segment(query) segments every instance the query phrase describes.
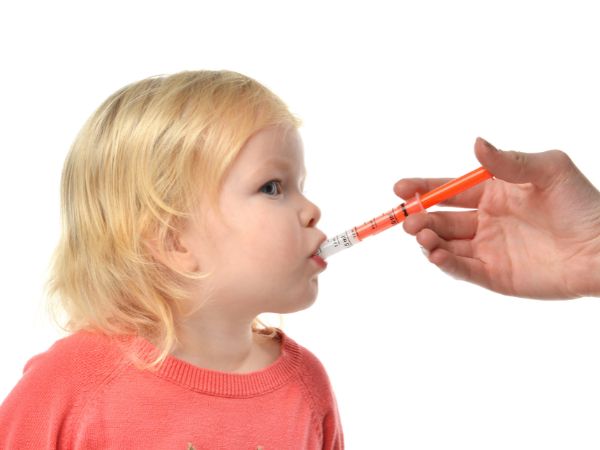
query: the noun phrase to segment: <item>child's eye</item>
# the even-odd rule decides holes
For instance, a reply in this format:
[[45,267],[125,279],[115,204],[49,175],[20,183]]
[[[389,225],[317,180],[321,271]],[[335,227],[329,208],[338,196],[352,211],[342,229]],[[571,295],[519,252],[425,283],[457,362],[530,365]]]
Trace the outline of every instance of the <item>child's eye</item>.
[[277,180],[271,180],[265,184],[260,188],[260,192],[266,194],[270,196],[274,196],[278,195],[282,193],[281,181]]

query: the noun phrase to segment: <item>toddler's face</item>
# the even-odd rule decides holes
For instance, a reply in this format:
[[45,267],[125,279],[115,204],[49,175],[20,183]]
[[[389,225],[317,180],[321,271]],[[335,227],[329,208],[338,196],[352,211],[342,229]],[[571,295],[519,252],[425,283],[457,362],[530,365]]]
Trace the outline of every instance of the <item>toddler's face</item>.
[[222,215],[211,209],[197,212],[200,224],[189,226],[183,236],[186,247],[191,250],[200,270],[212,272],[211,277],[201,283],[203,295],[209,294],[209,300],[225,307],[230,306],[240,313],[254,317],[263,312],[288,313],[303,309],[311,305],[316,298],[318,287],[318,274],[324,269],[311,256],[325,239],[325,235],[315,227],[321,215],[319,209],[304,197],[302,190],[305,173],[302,140],[294,128],[268,127],[251,137],[239,154],[225,177],[218,203]]

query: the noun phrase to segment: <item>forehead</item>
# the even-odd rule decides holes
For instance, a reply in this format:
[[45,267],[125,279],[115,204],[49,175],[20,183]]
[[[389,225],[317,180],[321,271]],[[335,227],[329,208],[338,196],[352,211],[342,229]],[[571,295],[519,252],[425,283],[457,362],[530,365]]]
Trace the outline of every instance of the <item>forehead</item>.
[[303,144],[298,131],[292,127],[273,126],[261,130],[253,135],[246,143],[240,152],[234,165],[245,165],[260,166],[268,164],[274,165],[285,166],[290,169],[300,168],[302,171],[304,167]]

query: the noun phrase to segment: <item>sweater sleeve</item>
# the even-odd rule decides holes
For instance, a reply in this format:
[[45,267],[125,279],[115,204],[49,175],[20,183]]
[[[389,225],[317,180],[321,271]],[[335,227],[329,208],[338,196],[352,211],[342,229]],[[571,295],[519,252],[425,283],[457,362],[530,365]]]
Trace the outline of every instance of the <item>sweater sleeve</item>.
[[72,399],[69,393],[68,383],[61,383],[59,374],[54,364],[48,360],[46,354],[41,354],[31,359],[27,364],[21,379],[5,400],[0,408],[0,448],[7,449],[31,448],[42,449],[53,449],[60,448],[60,436],[64,434],[64,428],[67,421]]
[[344,447],[343,433],[340,418],[334,393],[328,376],[322,364],[315,355],[303,348],[304,375],[303,380],[306,389],[311,399],[317,420],[317,425],[322,435],[322,450],[342,450]]
[[87,336],[72,336],[56,343],[46,352],[34,357],[26,364],[22,378],[9,394],[0,407],[0,449],[70,449],[72,436],[79,412],[85,403],[87,394],[93,385],[99,381],[93,368],[102,349],[97,345],[88,345],[95,340]]

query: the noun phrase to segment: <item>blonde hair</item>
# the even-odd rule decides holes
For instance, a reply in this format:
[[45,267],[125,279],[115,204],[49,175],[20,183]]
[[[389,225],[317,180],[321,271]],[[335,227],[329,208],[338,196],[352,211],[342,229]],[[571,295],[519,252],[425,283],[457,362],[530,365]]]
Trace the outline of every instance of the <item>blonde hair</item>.
[[[268,126],[279,125],[298,127],[300,123],[277,96],[258,82],[238,73],[227,71],[192,71],[142,80],[122,88],[107,99],[83,126],[66,159],[62,173],[61,192],[62,233],[51,262],[47,293],[67,316],[66,329],[72,332],[84,329],[98,330],[111,335],[122,334],[141,336],[151,340],[161,353],[153,363],[159,364],[176,345],[174,312],[187,297],[186,280],[200,280],[207,275],[202,273],[186,273],[160,263],[148,248],[148,239],[156,239],[161,251],[168,249],[182,222],[202,199],[216,200],[224,175],[247,140],[258,131]],[[253,329],[258,329],[256,320]]]

